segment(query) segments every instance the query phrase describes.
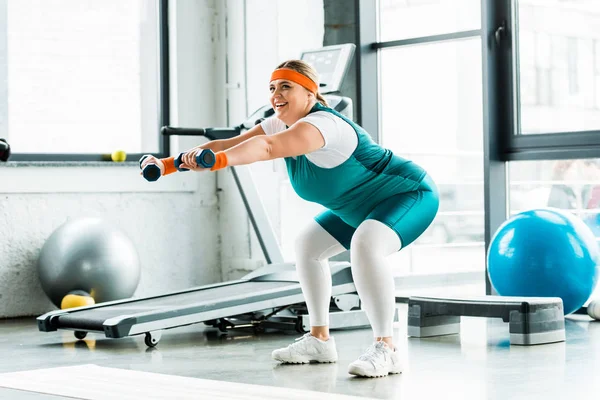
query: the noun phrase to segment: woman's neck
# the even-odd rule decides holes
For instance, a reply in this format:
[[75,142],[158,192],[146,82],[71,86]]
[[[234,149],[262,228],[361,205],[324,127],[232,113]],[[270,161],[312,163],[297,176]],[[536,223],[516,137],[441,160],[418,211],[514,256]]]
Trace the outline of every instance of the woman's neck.
[[314,101],[314,102],[309,103],[307,107],[303,112],[301,116],[297,118],[288,120],[282,120],[288,127],[291,126],[299,120],[307,116],[310,112],[317,102],[318,101]]

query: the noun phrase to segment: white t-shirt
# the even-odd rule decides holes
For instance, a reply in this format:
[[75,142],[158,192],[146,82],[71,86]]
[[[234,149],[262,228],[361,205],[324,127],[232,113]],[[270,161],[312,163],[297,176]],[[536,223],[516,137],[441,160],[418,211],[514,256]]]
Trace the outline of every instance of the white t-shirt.
[[[343,163],[352,155],[358,144],[358,138],[354,129],[345,121],[332,113],[325,111],[318,111],[309,114],[295,123],[304,122],[309,123],[317,128],[323,136],[325,143],[323,147],[305,155],[309,161],[322,168],[333,168]],[[286,127],[285,123],[273,116],[261,121],[261,127],[267,135],[272,135],[284,131]]]

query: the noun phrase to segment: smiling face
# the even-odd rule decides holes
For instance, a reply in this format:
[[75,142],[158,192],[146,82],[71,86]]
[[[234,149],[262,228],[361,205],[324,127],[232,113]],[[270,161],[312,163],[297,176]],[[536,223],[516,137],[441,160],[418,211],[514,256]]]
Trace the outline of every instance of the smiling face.
[[270,82],[269,88],[270,92],[270,102],[275,112],[275,116],[289,126],[293,125],[297,121],[307,115],[316,102],[314,94],[295,82],[283,79],[278,79]]

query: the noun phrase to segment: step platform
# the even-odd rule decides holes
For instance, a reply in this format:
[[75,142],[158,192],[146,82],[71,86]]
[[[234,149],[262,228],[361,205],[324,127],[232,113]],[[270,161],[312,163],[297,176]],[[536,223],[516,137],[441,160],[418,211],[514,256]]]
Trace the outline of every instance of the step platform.
[[551,343],[565,341],[565,327],[563,305],[561,298],[553,298],[493,296],[454,298],[415,297],[408,298],[408,336],[420,338],[455,334],[460,334],[460,316],[499,318],[509,323],[510,341],[511,345],[531,345]]

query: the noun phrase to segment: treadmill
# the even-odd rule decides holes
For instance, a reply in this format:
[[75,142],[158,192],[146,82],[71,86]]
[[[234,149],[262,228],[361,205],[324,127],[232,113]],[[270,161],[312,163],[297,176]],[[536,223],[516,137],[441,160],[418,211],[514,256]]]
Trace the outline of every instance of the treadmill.
[[[268,329],[291,329],[301,333],[310,330],[309,318],[294,264],[284,263],[282,254],[268,217],[252,179],[251,172],[247,166],[230,168],[262,250],[268,265],[237,280],[187,289],[158,296],[120,300],[64,310],[51,311],[37,318],[38,330],[49,333],[59,329],[75,331],[75,338],[82,339],[90,332],[103,334],[108,338],[120,338],[145,334],[145,344],[150,347],[157,346],[163,330],[199,323],[215,327],[225,332],[234,328],[252,328],[256,333]],[[302,54],[302,58],[314,65],[321,75],[321,90],[331,107],[352,119],[352,100],[336,94],[347,71],[355,49],[354,44],[345,44],[308,51]],[[331,263],[332,281],[332,296],[330,304],[330,329],[337,329],[369,326],[369,322],[361,306],[353,281],[349,262]],[[162,127],[162,135],[203,136],[210,140],[229,138],[240,134],[273,114],[273,109],[268,105],[256,111],[242,125],[226,128],[194,128]]]
[[[144,334],[146,346],[153,347],[159,342],[163,330],[204,322],[206,325],[218,327],[222,332],[233,328],[252,327],[256,333],[269,328],[295,330],[303,333],[310,328],[302,293],[293,263],[268,265],[238,280],[203,286],[153,297],[137,298],[101,303],[91,306],[52,311],[37,318],[39,331],[49,332],[61,329],[75,331],[75,338],[84,339],[88,332],[102,333],[108,338],[120,338]],[[332,278],[333,284],[331,314],[331,328],[367,326],[369,322],[359,306],[349,266],[343,263],[332,266]]]

